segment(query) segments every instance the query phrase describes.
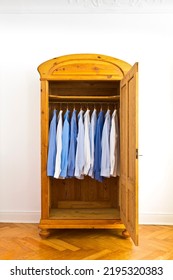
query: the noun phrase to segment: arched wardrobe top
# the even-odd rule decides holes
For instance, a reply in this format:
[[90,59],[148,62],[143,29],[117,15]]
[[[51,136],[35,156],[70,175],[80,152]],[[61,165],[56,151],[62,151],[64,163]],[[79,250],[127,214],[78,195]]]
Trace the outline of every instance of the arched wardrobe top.
[[70,54],[72,55],[67,55],[54,58],[44,62],[38,67],[38,71],[40,74],[40,79],[43,80],[85,80],[103,80],[107,81],[111,80],[113,81],[118,80],[122,80],[126,73],[130,70],[132,66],[128,63],[122,60],[109,56],[102,55],[96,54]]

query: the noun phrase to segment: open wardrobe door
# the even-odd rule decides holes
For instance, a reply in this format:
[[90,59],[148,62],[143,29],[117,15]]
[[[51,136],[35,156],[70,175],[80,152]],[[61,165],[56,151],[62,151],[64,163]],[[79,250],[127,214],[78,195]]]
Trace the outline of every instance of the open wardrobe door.
[[138,74],[138,64],[136,63],[124,77],[121,81],[120,88],[121,88],[120,97],[120,156],[121,160],[120,171],[120,210],[121,218],[135,245],[138,245],[138,124],[137,120],[138,114]]

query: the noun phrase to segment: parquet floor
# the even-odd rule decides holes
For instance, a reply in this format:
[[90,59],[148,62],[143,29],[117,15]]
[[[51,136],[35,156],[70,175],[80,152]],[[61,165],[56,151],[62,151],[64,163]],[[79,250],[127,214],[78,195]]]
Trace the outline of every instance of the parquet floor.
[[64,230],[59,230],[53,231],[52,235],[46,240],[41,239],[38,233],[38,228],[37,224],[10,224],[0,223],[0,260],[40,260],[88,260],[150,260],[173,260],[173,226],[164,226],[142,225],[139,228],[139,234],[140,238],[138,247],[134,246],[130,238],[128,239],[123,239],[121,235],[122,230],[70,230],[72,229]]

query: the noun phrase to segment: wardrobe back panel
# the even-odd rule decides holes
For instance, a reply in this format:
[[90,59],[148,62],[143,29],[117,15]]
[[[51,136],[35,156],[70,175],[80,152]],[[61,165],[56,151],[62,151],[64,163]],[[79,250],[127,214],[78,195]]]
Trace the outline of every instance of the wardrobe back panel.
[[51,190],[50,205],[51,208],[106,208],[112,207],[117,208],[119,207],[119,181],[118,177],[116,178],[110,178],[106,179],[106,177],[102,183],[90,178],[89,176],[85,176],[84,180],[75,179],[77,178],[65,179],[66,180],[60,179],[50,179],[50,186]]
[[82,95],[87,96],[112,96],[119,95],[119,81],[64,81],[66,82],[62,81],[54,82],[56,81],[53,81],[49,82],[49,93],[50,95],[54,95],[63,96],[63,95],[68,96],[75,96],[79,97]]
[[[50,178],[50,208],[108,208],[110,207],[119,208],[119,178],[110,178],[106,179],[101,183],[92,179],[88,176],[85,176],[84,180],[80,180],[75,178],[67,179],[63,180]],[[119,109],[119,100],[115,102],[110,101],[103,103],[97,101],[97,96],[112,96],[119,95],[120,84],[119,81],[49,81],[49,97],[50,95],[49,104],[49,121],[51,121],[53,109],[57,109],[58,112],[61,108],[65,112],[67,108],[72,112],[74,108],[79,112],[81,108],[85,111],[88,107],[92,111],[95,107],[99,113],[100,108],[101,109],[106,112],[108,108],[113,112],[115,108]],[[96,97],[92,102],[90,101],[80,102],[80,97],[81,96],[94,96]],[[63,96],[75,96],[79,98],[69,103],[67,99],[63,100]],[[58,101],[51,96],[62,96],[62,100]]]

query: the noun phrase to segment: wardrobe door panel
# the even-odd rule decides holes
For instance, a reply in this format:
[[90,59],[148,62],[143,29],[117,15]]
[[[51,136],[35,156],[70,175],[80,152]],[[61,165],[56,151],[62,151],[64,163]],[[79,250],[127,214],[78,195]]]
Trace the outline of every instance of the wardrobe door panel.
[[120,163],[120,187],[121,185],[120,192],[120,201],[121,217],[123,221],[126,220],[126,204],[127,206],[126,199],[127,199],[126,192],[126,188],[127,168],[127,153],[126,148],[127,130],[126,126],[127,120],[127,116],[126,114],[127,110],[126,105],[127,107],[127,100],[126,102],[127,97],[126,90],[126,83],[124,83],[121,88],[121,92],[120,99],[121,97],[120,108],[120,160],[121,158]]
[[121,157],[121,184],[120,182],[121,190],[121,216],[122,220],[126,227],[132,239],[137,246],[138,242],[138,160],[136,152],[138,149],[137,124],[137,82],[138,64],[136,63],[123,79],[121,82],[121,96],[120,129],[121,133],[120,137],[121,145],[120,143]]

